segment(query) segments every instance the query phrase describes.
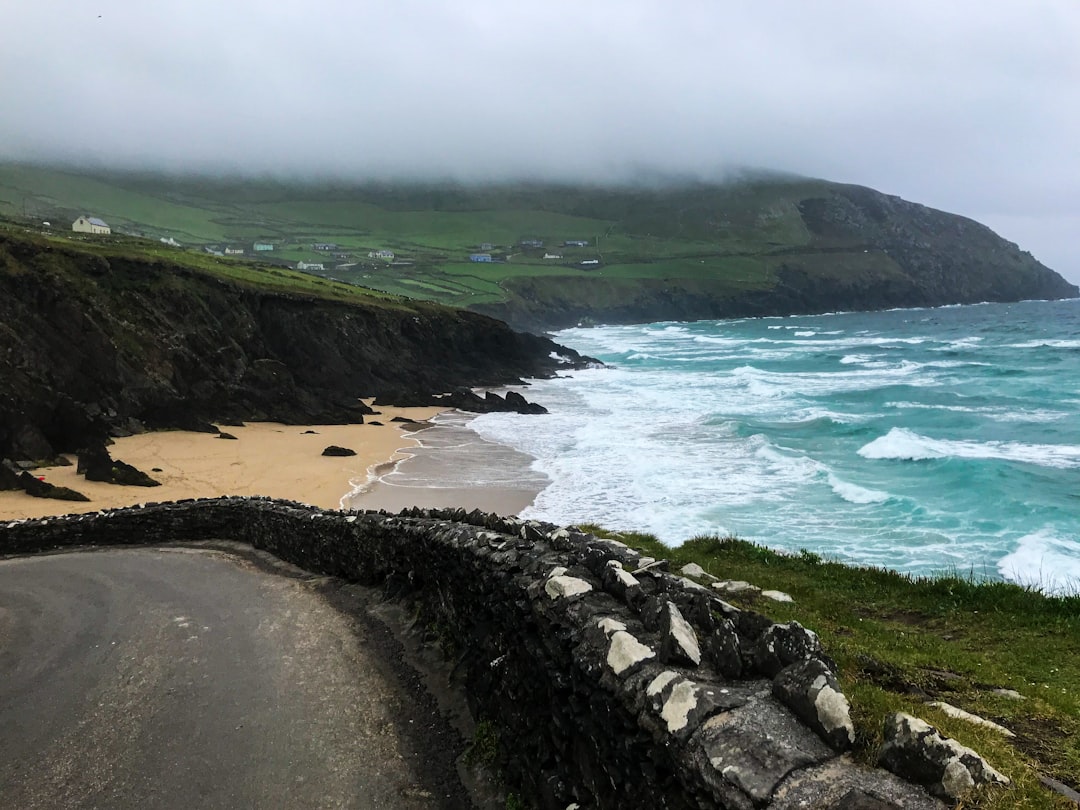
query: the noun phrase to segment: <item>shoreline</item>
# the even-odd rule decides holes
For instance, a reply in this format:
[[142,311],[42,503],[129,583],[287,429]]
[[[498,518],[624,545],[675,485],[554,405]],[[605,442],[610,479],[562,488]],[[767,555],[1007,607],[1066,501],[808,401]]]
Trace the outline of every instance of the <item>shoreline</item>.
[[379,464],[367,481],[342,498],[342,504],[349,509],[384,509],[393,513],[412,506],[424,508],[461,508],[508,515],[517,515],[531,505],[542,490],[551,482],[546,476],[531,469],[532,457],[511,447],[484,438],[470,428],[469,424],[478,414],[449,410],[437,414],[424,425],[408,434],[416,444],[403,450],[396,459]]
[[[220,439],[216,434],[174,430],[149,432],[116,439],[108,449],[113,458],[131,464],[161,483],[158,487],[125,486],[87,480],[72,466],[40,467],[30,472],[55,485],[69,487],[92,499],[86,503],[33,497],[21,491],[0,491],[0,521],[88,512],[146,503],[228,495],[261,495],[298,501],[327,509],[340,509],[361,481],[368,483],[376,479],[382,466],[396,464],[417,444],[415,427],[424,425],[444,409],[437,407],[396,408],[379,406],[379,413],[368,417],[382,424],[293,425],[271,422],[255,422],[221,428],[237,440]],[[355,450],[357,455],[344,457],[322,456],[322,451],[331,444]],[[391,422],[397,416],[413,419],[416,424]],[[74,463],[74,454],[65,454]]]

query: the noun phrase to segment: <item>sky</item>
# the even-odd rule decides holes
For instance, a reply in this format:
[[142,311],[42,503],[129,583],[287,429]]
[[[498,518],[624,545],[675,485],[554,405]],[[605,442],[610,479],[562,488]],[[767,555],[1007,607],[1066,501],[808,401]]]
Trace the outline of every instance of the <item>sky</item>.
[[0,0],[0,159],[79,162],[89,165],[311,177],[497,180],[519,178],[612,183],[643,175],[722,179],[736,168],[764,168],[859,184],[982,221],[1073,281],[1080,282],[1080,2],[1076,0],[728,0],[143,0]]

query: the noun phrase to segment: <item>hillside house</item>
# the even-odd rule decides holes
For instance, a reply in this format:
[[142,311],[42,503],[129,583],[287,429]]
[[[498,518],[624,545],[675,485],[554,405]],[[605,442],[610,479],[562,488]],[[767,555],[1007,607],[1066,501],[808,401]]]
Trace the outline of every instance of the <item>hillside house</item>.
[[296,264],[296,269],[300,271],[325,271],[324,263],[312,263],[301,261]]
[[315,251],[331,252],[337,250],[339,246],[334,243],[314,243],[311,248]]
[[584,260],[580,262],[580,266],[584,268],[590,268],[597,267],[600,262],[596,259],[590,259],[588,260]]
[[236,248],[224,247],[224,255],[241,255],[245,252],[243,248]]
[[521,247],[526,248],[542,248],[544,245],[544,241],[539,239],[524,239],[519,242]]
[[559,253],[545,253],[542,259],[549,260],[559,260],[563,258],[563,255]]
[[472,262],[489,263],[493,261],[491,254],[487,253],[478,253],[474,254],[470,254],[469,259]]
[[72,225],[72,231],[81,233],[102,234],[110,234],[111,230],[110,226],[100,218],[83,215],[76,219]]
[[395,255],[393,251],[384,249],[382,250],[372,251],[368,253],[368,258],[374,258],[392,260],[394,259]]
[[589,240],[567,240],[563,242],[563,247],[588,247],[590,244]]
[[257,252],[272,251],[274,250],[274,245],[270,243],[256,242],[253,245],[253,250]]

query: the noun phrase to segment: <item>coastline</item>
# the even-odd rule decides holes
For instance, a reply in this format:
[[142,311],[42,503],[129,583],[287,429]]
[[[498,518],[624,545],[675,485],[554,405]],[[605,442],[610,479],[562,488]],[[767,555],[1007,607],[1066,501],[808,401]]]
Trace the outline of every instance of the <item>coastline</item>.
[[[0,491],[0,521],[88,512],[152,502],[229,495],[262,495],[304,502],[321,508],[340,509],[345,498],[371,478],[379,468],[408,456],[408,449],[416,444],[414,424],[389,421],[398,415],[413,420],[422,427],[443,409],[436,407],[395,408],[379,406],[379,413],[371,418],[383,424],[291,425],[268,422],[221,428],[237,440],[219,439],[216,434],[185,431],[156,431],[117,439],[108,449],[113,458],[135,466],[161,483],[159,487],[136,487],[89,481],[76,473],[76,465],[41,468],[31,471],[53,485],[70,487],[92,499],[86,503],[32,497],[21,491]],[[356,456],[330,457],[320,455],[329,444],[356,450]]]
[[478,509],[503,515],[516,515],[531,505],[551,480],[531,468],[533,457],[506,445],[486,439],[468,426],[478,415],[452,410],[438,413],[426,424],[408,434],[415,444],[401,452],[398,458],[374,468],[372,477],[342,499],[343,507],[351,509],[383,509],[393,512],[409,507]]

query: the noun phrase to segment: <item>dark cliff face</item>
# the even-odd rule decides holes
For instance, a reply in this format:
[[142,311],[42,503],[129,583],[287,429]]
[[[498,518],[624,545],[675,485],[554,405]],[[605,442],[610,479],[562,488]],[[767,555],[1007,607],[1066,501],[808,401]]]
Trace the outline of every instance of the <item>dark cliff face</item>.
[[77,249],[0,233],[0,457],[42,458],[74,449],[91,437],[134,426],[132,418],[151,427],[189,427],[205,421],[228,419],[267,419],[298,423],[357,421],[364,409],[358,398],[394,391],[437,393],[459,386],[495,385],[555,372],[551,352],[573,357],[577,354],[540,337],[516,333],[503,323],[481,315],[427,304],[375,299],[370,304],[333,301],[248,288],[177,265],[129,258],[104,258]]

